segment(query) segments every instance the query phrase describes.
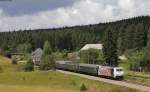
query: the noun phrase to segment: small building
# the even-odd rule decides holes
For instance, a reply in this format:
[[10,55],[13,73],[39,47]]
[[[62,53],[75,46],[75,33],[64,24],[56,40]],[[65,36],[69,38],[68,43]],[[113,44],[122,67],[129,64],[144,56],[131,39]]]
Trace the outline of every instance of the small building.
[[[103,48],[103,44],[86,44],[83,48],[82,47],[80,51],[91,49],[91,48],[94,49],[102,50]],[[123,61],[127,60],[127,57],[124,55],[120,56],[118,56],[119,59]]]
[[37,48],[32,54],[34,64],[36,65],[40,65],[42,54],[42,49],[41,48]]
[[122,61],[126,61],[127,59],[128,58],[124,55],[117,57]]
[[83,48],[82,47],[80,51],[91,49],[91,48],[94,49],[102,50],[103,46],[102,44],[86,44]]

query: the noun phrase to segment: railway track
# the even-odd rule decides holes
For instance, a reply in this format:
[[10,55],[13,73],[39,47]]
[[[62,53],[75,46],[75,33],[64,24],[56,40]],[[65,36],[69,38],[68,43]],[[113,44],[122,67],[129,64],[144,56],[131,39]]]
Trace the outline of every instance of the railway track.
[[93,76],[82,74],[72,72],[60,70],[55,70],[58,72],[66,74],[74,75],[89,79],[94,80],[100,81],[112,84],[116,85],[123,86],[130,88],[136,89],[143,92],[143,91],[146,92],[150,92],[150,86],[136,83],[130,82],[125,80],[121,81],[107,79]]

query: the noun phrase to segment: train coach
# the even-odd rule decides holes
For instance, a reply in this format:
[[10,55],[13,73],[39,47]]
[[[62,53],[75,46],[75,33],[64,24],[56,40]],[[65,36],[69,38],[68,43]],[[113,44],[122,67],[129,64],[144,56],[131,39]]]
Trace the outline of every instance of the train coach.
[[117,79],[123,79],[124,73],[123,68],[121,67],[114,67],[104,66],[93,64],[76,63],[74,63],[70,61],[71,62],[67,61],[58,61],[60,62],[56,62],[56,68],[59,69],[66,70],[74,72],[84,73],[86,74],[99,76],[103,77],[107,77]]
[[88,64],[80,63],[82,64],[78,64],[78,71],[77,69],[78,72],[92,75],[98,75],[97,70],[98,72],[98,65],[92,64]]
[[55,67],[58,69],[60,69],[64,70],[66,68],[66,64],[69,63],[71,63],[71,61],[58,61],[55,63]]

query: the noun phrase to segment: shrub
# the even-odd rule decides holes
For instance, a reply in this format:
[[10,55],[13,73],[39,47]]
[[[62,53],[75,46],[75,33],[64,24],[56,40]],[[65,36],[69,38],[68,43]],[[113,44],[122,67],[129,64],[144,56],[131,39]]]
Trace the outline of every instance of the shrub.
[[42,70],[46,70],[55,69],[55,61],[53,55],[48,55],[43,57],[40,65],[40,69]]
[[12,64],[17,64],[18,62],[16,58],[12,58]]
[[85,85],[83,83],[80,88],[80,91],[86,91],[87,89]]
[[34,69],[34,64],[32,60],[33,59],[29,59],[26,64],[25,67],[25,71],[33,71]]

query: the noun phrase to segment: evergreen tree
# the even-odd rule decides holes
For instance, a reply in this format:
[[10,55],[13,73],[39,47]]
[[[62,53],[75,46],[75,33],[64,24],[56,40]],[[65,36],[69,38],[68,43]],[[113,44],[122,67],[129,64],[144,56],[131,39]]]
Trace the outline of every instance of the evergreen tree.
[[40,65],[40,69],[43,70],[48,70],[56,68],[55,67],[55,62],[54,58],[52,54],[52,50],[50,45],[48,41],[47,40],[44,44],[42,56],[41,64]]
[[124,45],[125,49],[130,49],[134,48],[135,44],[134,37],[135,39],[135,34],[134,36],[135,32],[134,28],[135,28],[133,24],[130,25],[125,28],[124,37]]
[[121,55],[125,52],[126,49],[125,44],[125,30],[124,25],[120,30],[118,36],[118,42],[117,40],[118,47],[117,45],[118,49],[118,54]]
[[46,55],[43,59],[42,57],[42,61],[40,67],[41,70],[46,70],[55,69],[55,61],[53,55]]
[[49,41],[45,41],[43,48],[42,58],[43,57],[47,55],[51,55],[52,53],[52,51]]
[[86,88],[85,84],[82,83],[81,88],[80,86],[80,91],[86,91],[87,90],[87,86]]
[[146,47],[149,51],[150,49],[150,28],[147,33],[147,45]]
[[116,35],[113,34],[116,34],[112,32],[115,32],[111,30],[113,29],[110,28],[106,31],[103,45],[103,51],[106,62],[107,65],[112,66],[117,66],[118,65],[118,61],[117,46],[117,39]]
[[143,24],[142,23],[138,23],[140,24],[136,24],[138,25],[136,26],[134,36],[135,34],[134,42],[135,40],[135,46],[133,46],[139,49],[140,49],[145,46],[145,40],[147,39],[145,39],[147,35],[146,36],[147,32],[146,34],[147,30],[144,30]]

